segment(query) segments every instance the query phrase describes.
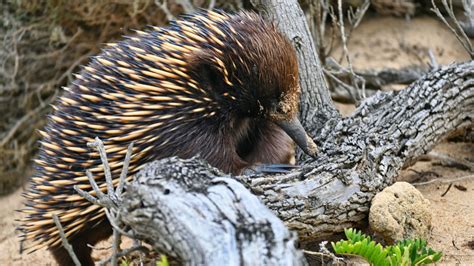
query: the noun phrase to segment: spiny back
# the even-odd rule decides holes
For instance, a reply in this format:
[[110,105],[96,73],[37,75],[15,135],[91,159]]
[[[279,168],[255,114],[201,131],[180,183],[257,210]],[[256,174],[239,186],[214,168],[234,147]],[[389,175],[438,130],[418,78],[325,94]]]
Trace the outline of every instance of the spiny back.
[[212,11],[204,11],[175,22],[166,28],[157,28],[147,31],[137,31],[137,36],[109,45],[84,68],[58,101],[44,131],[40,132],[43,138],[36,166],[36,174],[32,177],[30,189],[24,195],[27,201],[20,227],[25,239],[33,242],[27,249],[34,250],[46,246],[59,246],[60,240],[51,215],[57,214],[69,238],[104,219],[104,211],[99,207],[91,204],[75,193],[73,186],[77,185],[83,190],[92,191],[84,171],[89,169],[105,192],[105,187],[102,166],[97,152],[87,148],[86,143],[99,136],[104,142],[113,175],[118,178],[129,142],[134,141],[134,146],[129,171],[129,179],[149,161],[175,155],[186,158],[199,153],[213,165],[227,172],[239,172],[238,165],[229,166],[228,159],[234,155],[223,147],[236,145],[232,139],[215,137],[221,134],[245,135],[252,125],[244,125],[245,131],[233,132],[241,126],[239,118],[243,116],[258,116],[262,104],[257,100],[275,97],[298,97],[296,58],[290,44],[274,27],[255,14],[245,12],[233,15]]

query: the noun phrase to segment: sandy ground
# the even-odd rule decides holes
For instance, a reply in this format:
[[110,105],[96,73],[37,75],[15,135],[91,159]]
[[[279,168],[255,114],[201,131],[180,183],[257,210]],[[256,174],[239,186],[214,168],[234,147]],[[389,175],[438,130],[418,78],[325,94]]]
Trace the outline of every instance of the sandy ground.
[[[408,181],[412,183],[424,183],[431,180],[431,184],[416,186],[431,203],[433,219],[433,225],[431,237],[428,241],[431,247],[444,253],[443,263],[452,264],[474,265],[474,173],[454,168],[445,167],[440,165],[438,160],[417,162],[414,166],[402,172],[398,179]],[[468,160],[474,162],[474,143],[445,143],[439,144],[434,151],[448,155],[453,158]],[[468,179],[446,183],[451,179],[459,179],[465,177]]]
[[[418,17],[408,21],[404,19],[384,17],[371,17],[364,20],[358,29],[353,33],[353,37],[349,45],[355,68],[360,69],[379,69],[385,67],[398,68],[415,64],[420,64],[429,62],[427,54],[428,49],[432,50],[439,64],[447,64],[457,61],[464,61],[468,59],[467,54],[448,30],[433,18],[425,17]],[[417,187],[432,204],[433,216],[433,229],[429,244],[434,248],[441,251],[445,254],[440,265],[474,265],[474,177],[463,181],[454,182],[449,191],[445,193],[450,183],[433,183]],[[47,251],[41,250],[32,254],[18,254],[19,244],[14,232],[15,226],[15,219],[21,215],[14,210],[21,207],[21,196],[22,188],[11,195],[0,197],[0,265],[55,265]],[[414,182],[422,182],[433,179],[446,180],[474,174],[472,173],[438,165],[436,161],[427,161],[417,163],[408,169],[403,171],[399,179]],[[474,162],[474,145],[470,143],[441,143],[434,149],[439,152]],[[349,115],[354,106],[338,104],[338,106],[345,115]]]

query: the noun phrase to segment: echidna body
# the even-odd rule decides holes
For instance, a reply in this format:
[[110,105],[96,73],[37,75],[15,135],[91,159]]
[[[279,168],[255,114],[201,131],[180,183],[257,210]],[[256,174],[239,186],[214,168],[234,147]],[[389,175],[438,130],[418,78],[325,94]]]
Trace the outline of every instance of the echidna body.
[[203,11],[172,23],[168,28],[154,28],[107,47],[84,68],[58,101],[46,127],[41,133],[43,138],[31,187],[25,195],[27,202],[23,211],[26,215],[20,226],[24,239],[31,243],[29,251],[48,246],[60,264],[72,263],[63,248],[51,215],[57,214],[74,249],[83,264],[92,264],[88,245],[110,236],[111,229],[101,208],[86,201],[74,191],[73,185],[87,191],[92,190],[85,173],[88,168],[105,191],[103,172],[98,153],[85,145],[98,137],[104,141],[113,176],[118,177],[128,144],[135,142],[129,170],[130,178],[149,161],[172,156],[188,158],[198,154],[214,166],[226,172],[237,174],[244,169],[257,163],[289,163],[294,145],[288,134],[308,153],[315,153],[314,143],[309,139],[296,118],[298,108],[299,90],[296,55],[289,41],[276,30],[275,26],[252,13],[227,14],[219,11]]

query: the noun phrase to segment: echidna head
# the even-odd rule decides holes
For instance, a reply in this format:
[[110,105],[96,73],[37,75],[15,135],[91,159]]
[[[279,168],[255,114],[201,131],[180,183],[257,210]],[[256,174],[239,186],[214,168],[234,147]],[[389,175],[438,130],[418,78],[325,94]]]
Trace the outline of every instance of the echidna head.
[[214,96],[220,106],[221,110],[244,117],[260,117],[272,121],[278,125],[308,154],[314,155],[316,151],[316,145],[307,135],[297,118],[300,92],[298,80],[298,65],[295,51],[288,39],[279,32],[273,24],[266,22],[260,17],[248,12],[245,16],[236,16],[234,20],[230,19],[226,25],[222,25],[221,30],[227,31],[228,37],[224,44],[203,47],[195,54],[194,69],[202,85],[212,87],[211,91],[215,92]]

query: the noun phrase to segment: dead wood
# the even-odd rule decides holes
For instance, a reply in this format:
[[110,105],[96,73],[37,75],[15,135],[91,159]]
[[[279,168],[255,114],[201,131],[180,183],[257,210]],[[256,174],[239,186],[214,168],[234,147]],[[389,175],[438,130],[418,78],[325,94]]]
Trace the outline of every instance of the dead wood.
[[305,265],[303,253],[295,248],[296,234],[289,231],[281,220],[280,220],[240,183],[226,176],[203,161],[196,158],[188,160],[184,160],[173,157],[148,164],[137,176],[135,181],[128,188],[119,211],[122,222],[128,225],[136,238],[147,241],[156,249],[177,258],[186,265]]

